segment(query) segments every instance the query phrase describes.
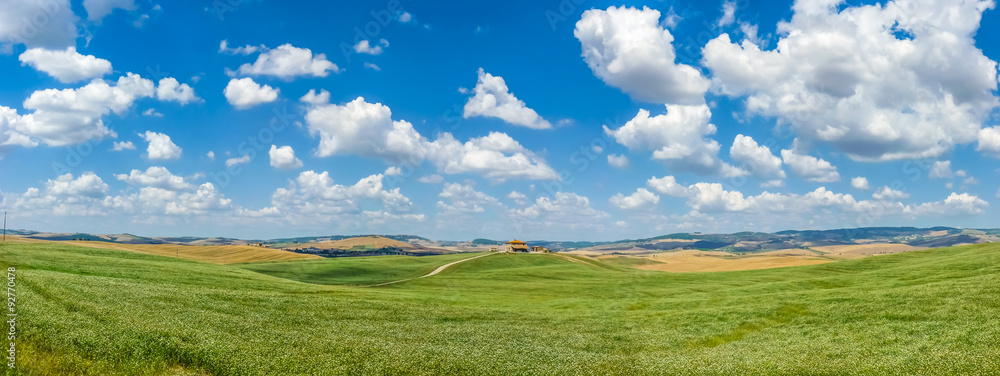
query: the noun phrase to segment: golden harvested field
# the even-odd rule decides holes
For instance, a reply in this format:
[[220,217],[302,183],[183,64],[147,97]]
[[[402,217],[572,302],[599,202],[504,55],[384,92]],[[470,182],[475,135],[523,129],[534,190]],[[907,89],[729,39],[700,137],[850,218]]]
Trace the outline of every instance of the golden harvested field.
[[863,244],[841,245],[812,247],[812,249],[826,253],[830,257],[841,259],[853,259],[882,254],[888,254],[929,249],[926,247],[919,247],[903,244]]
[[722,252],[707,252],[692,250],[664,253],[643,258],[657,262],[657,264],[637,265],[636,269],[684,273],[695,272],[709,272],[765,269],[826,263],[833,260],[818,257],[811,252],[804,250],[787,250],[775,251],[754,255],[738,256]]
[[349,249],[355,246],[371,246],[375,248],[396,247],[404,249],[409,249],[418,248],[411,244],[383,237],[375,236],[368,236],[364,237],[357,237],[333,241],[325,241],[299,244],[285,248],[299,248],[312,247],[320,249]]
[[238,245],[210,246],[197,246],[166,244],[125,244],[90,241],[66,241],[67,244],[96,248],[113,249],[172,257],[178,257],[221,264],[278,261],[285,261],[311,259],[323,258],[317,255],[301,254],[272,248]]

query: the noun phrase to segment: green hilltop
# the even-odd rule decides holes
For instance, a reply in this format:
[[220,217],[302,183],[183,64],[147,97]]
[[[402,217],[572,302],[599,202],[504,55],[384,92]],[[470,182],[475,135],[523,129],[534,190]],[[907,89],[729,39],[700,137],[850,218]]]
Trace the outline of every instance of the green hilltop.
[[409,258],[397,256],[240,265],[222,265],[60,243],[6,243],[0,243],[0,268],[16,267],[18,370],[3,369],[4,375],[147,375],[482,374],[511,375],[568,374],[876,374],[995,374],[1000,372],[1000,245],[986,244],[912,252],[811,266],[740,272],[676,274],[630,269],[631,258],[599,260],[558,254],[497,254],[458,264],[435,276],[379,287],[363,286],[401,277],[416,277],[461,255]]

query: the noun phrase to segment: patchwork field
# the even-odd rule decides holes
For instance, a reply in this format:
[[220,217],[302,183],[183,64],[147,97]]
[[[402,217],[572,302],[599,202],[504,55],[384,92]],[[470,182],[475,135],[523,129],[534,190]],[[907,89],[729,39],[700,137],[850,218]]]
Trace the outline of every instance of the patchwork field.
[[394,247],[398,248],[407,249],[418,248],[408,243],[378,236],[367,236],[363,237],[357,237],[332,241],[325,241],[297,244],[285,248],[300,248],[311,247],[321,249],[340,249],[345,250],[357,246],[366,246],[374,248]]
[[854,245],[840,245],[812,247],[811,249],[826,253],[831,257],[842,259],[850,259],[878,255],[890,254],[929,249],[926,247],[919,247],[903,244],[858,244]]
[[444,374],[531,375],[548,374],[706,374],[919,375],[1000,373],[1000,327],[994,324],[1000,312],[1000,245],[988,244],[910,252],[799,267],[716,273],[667,273],[634,269],[635,265],[654,261],[644,258],[597,259],[561,254],[494,255],[458,264],[435,276],[377,288],[344,285],[367,285],[390,278],[385,270],[404,266],[411,277],[450,259],[422,257],[418,267],[401,258],[308,260],[258,264],[220,264],[64,243],[0,243],[0,268],[16,268],[18,326],[16,371],[4,367],[3,375],[177,375]]
[[688,273],[697,272],[737,271],[763,269],[820,264],[835,261],[829,258],[817,256],[817,253],[798,249],[767,252],[758,254],[739,256],[723,252],[688,250],[663,253],[647,256],[643,258],[654,262],[636,266],[636,268],[644,270]]

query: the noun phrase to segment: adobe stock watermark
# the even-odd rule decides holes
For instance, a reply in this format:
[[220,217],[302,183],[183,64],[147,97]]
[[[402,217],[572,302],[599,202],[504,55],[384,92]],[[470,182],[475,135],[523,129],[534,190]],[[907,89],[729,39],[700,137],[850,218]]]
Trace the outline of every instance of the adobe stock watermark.
[[214,0],[212,4],[212,8],[216,14],[220,21],[225,21],[226,14],[231,13],[236,11],[239,6],[243,4],[244,0]]
[[16,284],[16,270],[14,266],[7,268],[6,289],[7,308],[5,318],[6,318],[7,328],[5,337],[9,344],[5,348],[6,358],[8,362],[8,369],[16,369],[17,349],[16,345],[17,333],[17,315]]
[[561,0],[556,7],[546,10],[543,14],[552,31],[556,31],[557,27],[562,23],[568,21],[568,18],[574,14],[582,4],[589,0]]
[[64,11],[68,11],[57,0],[45,0],[37,4],[39,8],[28,17],[21,17],[20,22],[20,27],[16,28],[18,38],[20,38],[19,43],[26,43],[38,36],[41,30],[49,25],[55,17]]
[[387,28],[398,15],[403,13],[404,9],[400,0],[389,0],[383,9],[375,10],[370,11],[371,20],[360,26],[355,26],[353,29],[355,33],[352,44],[341,42],[339,47],[347,63],[351,63],[352,55],[357,53],[353,47],[363,40],[372,41],[377,40],[379,35]]

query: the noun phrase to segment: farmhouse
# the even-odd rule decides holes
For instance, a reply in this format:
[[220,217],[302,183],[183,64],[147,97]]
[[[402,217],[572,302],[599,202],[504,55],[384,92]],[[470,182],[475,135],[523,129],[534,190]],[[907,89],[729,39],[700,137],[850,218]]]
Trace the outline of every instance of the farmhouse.
[[529,252],[529,248],[526,242],[514,239],[514,240],[508,242],[501,248],[501,252]]
[[532,246],[531,248],[531,252],[534,253],[548,253],[552,252],[548,248],[540,246]]

